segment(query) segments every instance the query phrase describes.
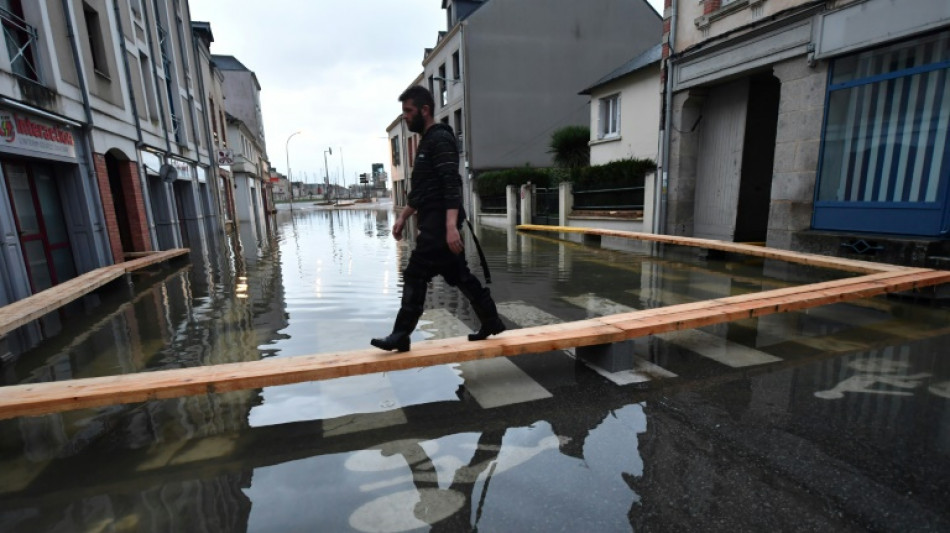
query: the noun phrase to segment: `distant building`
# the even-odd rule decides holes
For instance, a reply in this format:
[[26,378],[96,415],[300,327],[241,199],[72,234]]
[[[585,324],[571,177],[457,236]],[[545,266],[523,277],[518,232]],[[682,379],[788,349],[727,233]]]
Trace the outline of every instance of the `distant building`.
[[658,128],[660,121],[660,94],[662,86],[660,78],[661,44],[654,44],[579,93],[590,97],[590,165],[599,165],[614,161],[631,158],[656,160],[658,153]]
[[[442,6],[446,13],[447,31],[439,32],[435,46],[425,51],[422,76],[417,82],[429,88],[435,97],[434,118],[451,126],[459,137],[460,169],[463,177],[466,205],[470,207],[471,180],[481,171],[523,166],[548,167],[553,164],[548,145],[554,131],[566,125],[583,125],[589,122],[588,100],[576,92],[628,60],[637,51],[645,50],[656,43],[662,31],[660,16],[643,0],[530,0],[508,1],[444,0]],[[400,133],[400,153],[412,161],[413,142]],[[408,166],[404,164],[401,170],[405,176]]]

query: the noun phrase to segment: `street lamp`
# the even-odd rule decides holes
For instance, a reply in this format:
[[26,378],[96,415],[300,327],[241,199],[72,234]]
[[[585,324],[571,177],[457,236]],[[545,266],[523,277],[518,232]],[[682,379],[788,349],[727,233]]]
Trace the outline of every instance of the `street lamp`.
[[325,180],[326,196],[326,200],[329,201],[329,179],[328,175],[327,156],[328,152],[332,156],[332,147],[331,147],[324,151],[325,167]]
[[290,189],[290,208],[293,212],[293,201],[294,197],[293,188],[292,174],[289,161],[289,143],[292,138],[297,135],[303,132],[299,131],[296,131],[289,136],[286,141],[285,146],[285,150],[287,167],[288,177],[288,181]]

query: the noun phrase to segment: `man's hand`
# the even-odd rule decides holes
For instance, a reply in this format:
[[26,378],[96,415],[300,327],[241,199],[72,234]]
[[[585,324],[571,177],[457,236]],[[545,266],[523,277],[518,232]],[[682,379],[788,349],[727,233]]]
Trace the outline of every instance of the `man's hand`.
[[407,219],[415,214],[416,210],[410,206],[406,206],[399,215],[392,229],[393,238],[398,241],[402,239],[404,227]]
[[446,241],[448,246],[453,253],[458,254],[462,252],[464,248],[459,231],[456,226],[446,227]]

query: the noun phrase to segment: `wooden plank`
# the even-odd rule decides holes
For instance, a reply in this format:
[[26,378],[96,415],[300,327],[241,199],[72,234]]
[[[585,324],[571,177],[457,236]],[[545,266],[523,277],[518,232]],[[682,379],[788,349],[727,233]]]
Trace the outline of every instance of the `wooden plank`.
[[745,318],[802,309],[894,291],[899,291],[950,282],[950,272],[921,269],[905,269],[901,272],[888,272],[836,281],[794,288],[789,288],[661,308],[638,311],[574,322],[513,330],[480,342],[469,342],[463,337],[413,343],[411,352],[391,353],[373,349],[312,355],[114,376],[0,387],[0,418],[34,415],[107,405],[245,389],[475,360],[607,343],[676,330],[688,329]]
[[593,235],[610,236],[677,245],[711,249],[791,262],[813,266],[863,273],[901,270],[905,268],[901,266],[805,253],[715,240],[604,229],[577,227],[534,225],[518,225],[517,229],[523,231],[539,231],[565,233],[579,233]]
[[0,308],[0,336],[5,334],[45,315],[111,282],[129,272],[188,253],[188,249],[174,249],[166,251],[152,253],[149,256],[93,270],[45,290]]

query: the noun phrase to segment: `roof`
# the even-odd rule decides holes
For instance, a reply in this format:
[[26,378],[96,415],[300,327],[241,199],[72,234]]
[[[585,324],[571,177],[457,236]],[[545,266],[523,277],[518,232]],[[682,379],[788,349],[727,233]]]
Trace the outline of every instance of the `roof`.
[[605,76],[578,94],[583,95],[590,95],[593,90],[632,73],[659,62],[662,57],[662,44],[657,44],[632,59]]
[[214,42],[213,34],[211,30],[210,22],[204,21],[192,21],[191,25],[193,32],[204,34],[207,38],[209,42]]
[[230,55],[212,55],[212,59],[216,67],[220,70],[238,70],[251,71],[246,66],[241,63],[238,59]]
[[229,55],[216,55],[212,54],[211,58],[214,67],[221,71],[233,71],[231,72],[241,71],[250,73],[256,87],[259,92],[262,89],[255,73],[244,65],[236,57]]

